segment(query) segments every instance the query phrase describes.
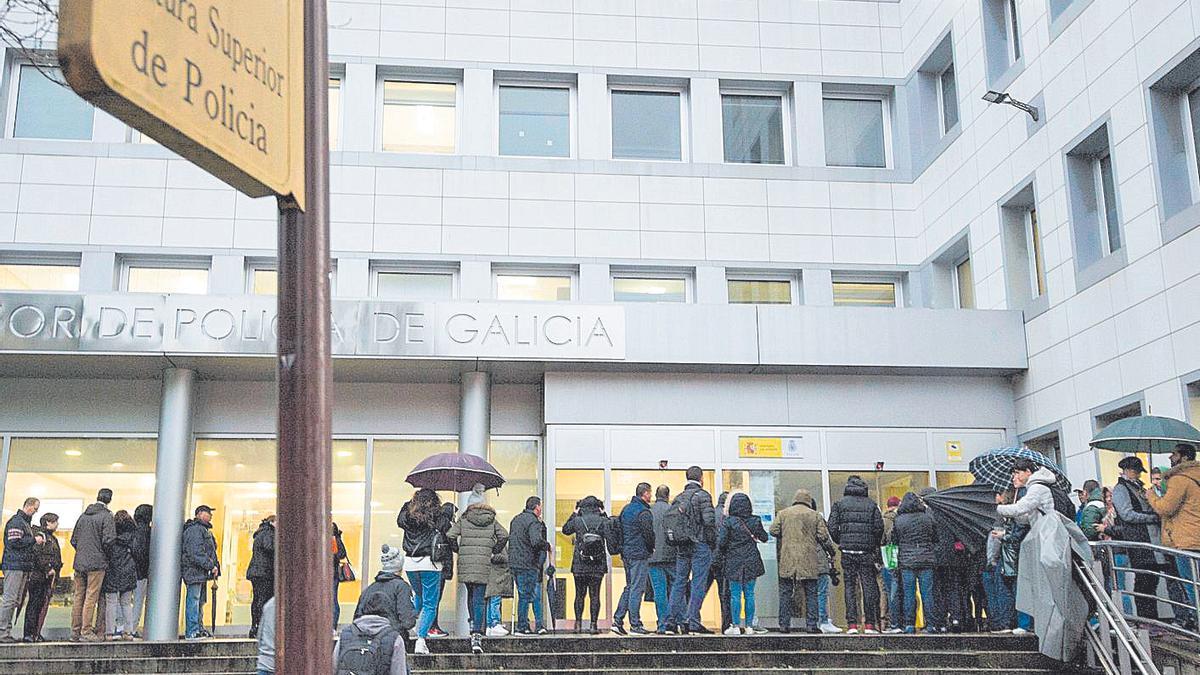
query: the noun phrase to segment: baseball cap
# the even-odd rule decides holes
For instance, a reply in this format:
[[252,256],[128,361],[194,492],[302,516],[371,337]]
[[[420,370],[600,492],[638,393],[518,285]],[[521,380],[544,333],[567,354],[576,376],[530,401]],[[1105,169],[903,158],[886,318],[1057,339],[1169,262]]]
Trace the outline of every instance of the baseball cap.
[[211,514],[215,511],[211,506],[205,505],[199,505],[194,511],[194,515],[198,516],[202,512],[207,512]]

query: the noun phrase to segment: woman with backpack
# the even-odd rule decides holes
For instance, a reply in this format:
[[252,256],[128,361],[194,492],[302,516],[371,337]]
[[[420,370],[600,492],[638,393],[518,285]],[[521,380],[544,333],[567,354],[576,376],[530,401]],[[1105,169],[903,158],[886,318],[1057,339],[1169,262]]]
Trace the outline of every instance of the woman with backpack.
[[405,553],[404,567],[417,600],[415,604],[418,611],[417,638],[413,653],[429,654],[426,641],[434,621],[440,597],[443,563],[450,554],[450,546],[445,534],[450,529],[453,512],[452,505],[442,504],[436,492],[425,487],[416,491],[412,499],[402,507],[397,517],[397,524],[404,532],[402,547]]
[[504,548],[508,539],[508,531],[497,521],[495,509],[484,501],[482,493],[473,495],[462,516],[449,528],[448,539],[458,547],[458,567],[459,581],[466,585],[472,651],[476,653],[482,652],[481,640],[486,627],[486,593],[491,574],[491,560],[494,553]]
[[585,599],[590,597],[590,634],[600,633],[598,628],[600,587],[608,568],[608,552],[604,531],[608,521],[603,509],[603,503],[595,496],[589,496],[578,502],[576,511],[569,517],[561,532],[567,536],[574,536],[574,548],[571,569],[574,578],[576,594],[574,602],[575,632],[582,633],[582,618]]
[[[730,616],[731,625],[723,632],[727,635],[754,634],[756,579],[765,574],[765,568],[757,544],[767,542],[768,536],[758,515],[753,514],[751,501],[748,495],[739,492],[733,494],[728,503],[728,511],[718,532],[717,547],[723,560],[722,572],[729,592]],[[744,617],[741,615],[744,601]]]
[[102,586],[105,597],[105,621],[109,641],[132,639],[136,621],[133,612],[133,596],[137,581],[137,566],[134,555],[136,523],[127,511],[121,510],[114,514],[116,538],[108,549],[109,555],[108,567]]

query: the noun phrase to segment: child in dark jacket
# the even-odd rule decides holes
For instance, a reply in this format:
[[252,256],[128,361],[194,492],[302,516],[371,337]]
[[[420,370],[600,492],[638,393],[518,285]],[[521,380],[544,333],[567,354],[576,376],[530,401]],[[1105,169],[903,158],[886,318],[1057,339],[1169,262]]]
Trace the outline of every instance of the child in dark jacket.
[[[768,542],[768,536],[758,515],[753,514],[750,498],[745,493],[734,493],[730,499],[728,513],[718,531],[717,546],[724,560],[723,574],[729,585],[731,624],[724,632],[728,635],[748,634],[754,632],[755,602],[755,580],[766,572],[757,544]],[[743,600],[745,609],[742,617]]]
[[117,535],[108,550],[109,564],[103,581],[102,590],[105,594],[105,624],[108,630],[107,640],[120,640],[131,639],[136,626],[136,619],[133,612],[133,597],[137,582],[138,571],[134,553],[139,546],[135,538],[136,523],[127,511],[122,510],[113,515]]

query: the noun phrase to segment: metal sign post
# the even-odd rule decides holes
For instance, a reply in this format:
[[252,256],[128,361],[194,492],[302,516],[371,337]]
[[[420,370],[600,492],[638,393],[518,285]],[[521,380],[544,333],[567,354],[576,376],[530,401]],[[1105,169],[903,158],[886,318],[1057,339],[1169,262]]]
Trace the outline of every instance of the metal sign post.
[[276,557],[277,639],[276,672],[292,675],[324,675],[332,671],[330,637],[333,618],[330,594],[333,570],[331,551],[331,338],[329,192],[327,13],[325,0],[304,0],[304,146],[306,210],[284,196],[279,201],[278,256],[278,390],[277,503],[278,553]]

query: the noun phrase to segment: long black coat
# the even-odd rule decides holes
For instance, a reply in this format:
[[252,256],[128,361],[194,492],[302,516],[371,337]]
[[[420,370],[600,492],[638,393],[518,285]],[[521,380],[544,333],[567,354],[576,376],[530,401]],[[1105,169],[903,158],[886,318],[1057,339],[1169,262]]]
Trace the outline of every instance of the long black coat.
[[[608,570],[607,559],[608,555],[607,544],[603,536],[607,518],[600,510],[598,500],[592,499],[590,503],[585,499],[585,503],[581,503],[579,511],[570,516],[561,531],[565,535],[575,537],[573,554],[571,566],[571,573],[575,575],[604,576]],[[601,535],[601,542],[605,549],[605,554],[595,561],[588,560],[581,555],[582,543],[580,539],[584,533],[592,533]]]
[[905,495],[898,510],[892,533],[893,542],[898,546],[898,563],[901,568],[915,569],[936,567],[936,549],[938,538],[937,528],[933,517],[927,512],[924,504],[916,494],[910,492]]
[[137,565],[132,551],[136,545],[135,540],[135,533],[133,529],[127,529],[117,534],[109,549],[109,566],[103,580],[102,589],[104,593],[120,593],[133,591],[137,583]]
[[148,523],[137,523],[136,527],[133,533],[134,545],[132,550],[137,568],[137,577],[139,581],[148,579],[149,575],[150,561],[150,545],[152,530],[152,524]]
[[844,554],[876,555],[882,539],[884,526],[881,512],[875,502],[868,497],[868,488],[865,482],[853,476],[847,483],[844,490],[844,497],[833,504],[827,523],[830,536]]
[[717,536],[717,547],[723,554],[722,576],[731,581],[746,581],[765,575],[765,568],[757,544],[768,540],[768,536],[762,524],[760,517],[752,513],[752,507],[749,497],[741,492],[732,496],[729,504],[728,515],[724,518]]
[[246,571],[246,578],[253,581],[274,581],[275,529],[274,524],[264,520],[253,535],[252,552],[251,558]]

